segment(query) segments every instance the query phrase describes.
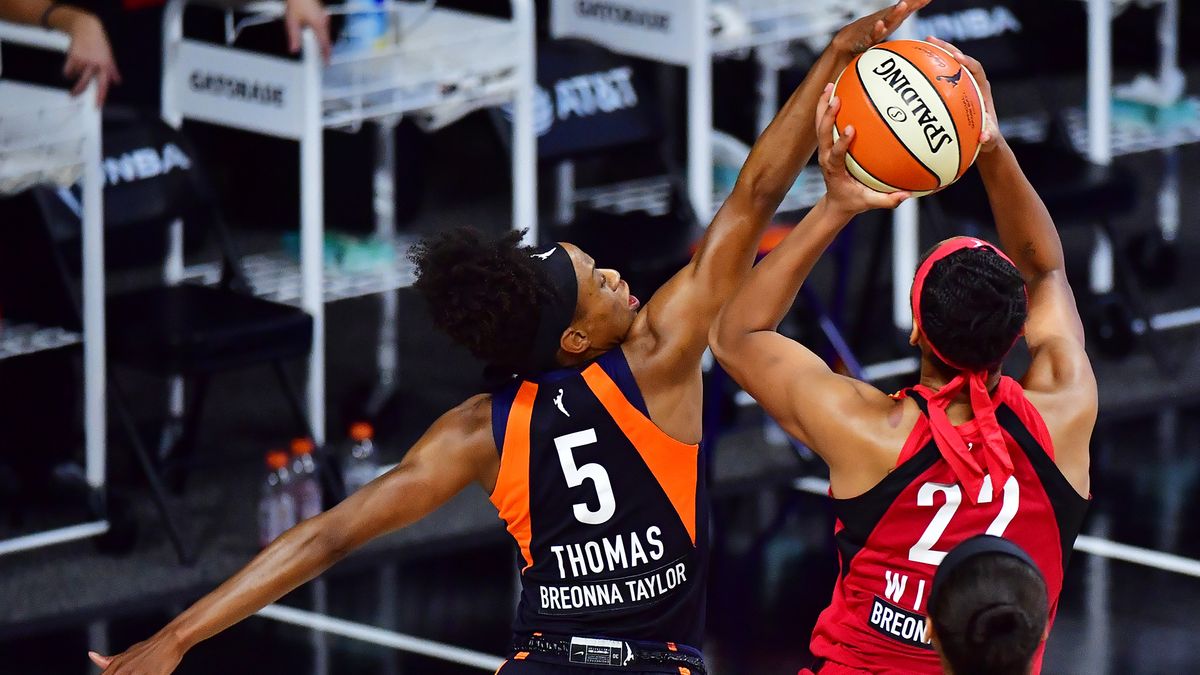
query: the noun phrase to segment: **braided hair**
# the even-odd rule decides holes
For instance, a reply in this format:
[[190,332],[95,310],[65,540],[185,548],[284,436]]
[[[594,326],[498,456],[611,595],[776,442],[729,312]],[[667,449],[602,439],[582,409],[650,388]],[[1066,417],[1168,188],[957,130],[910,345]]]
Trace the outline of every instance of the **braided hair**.
[[[1018,270],[990,248],[980,247],[957,251],[938,261],[931,268],[925,282],[920,301],[922,327],[928,340],[948,359],[970,370],[987,370],[999,365],[1024,326],[1028,314],[1023,279]],[[940,363],[947,370],[954,370]]]
[[1010,555],[981,555],[967,560],[953,570],[945,580],[943,588],[931,601],[928,612],[942,653],[953,672],[968,675],[1027,675],[1034,656],[1043,638],[1048,621],[1048,601],[1045,583],[1033,567]]
[[521,232],[509,231],[495,238],[488,238],[473,228],[461,227],[430,236],[413,246],[408,255],[416,267],[417,279],[414,286],[426,301],[435,326],[465,347],[475,356],[494,368],[515,369],[527,355],[531,348],[542,305],[554,298],[553,289],[530,260],[531,248],[521,245]]

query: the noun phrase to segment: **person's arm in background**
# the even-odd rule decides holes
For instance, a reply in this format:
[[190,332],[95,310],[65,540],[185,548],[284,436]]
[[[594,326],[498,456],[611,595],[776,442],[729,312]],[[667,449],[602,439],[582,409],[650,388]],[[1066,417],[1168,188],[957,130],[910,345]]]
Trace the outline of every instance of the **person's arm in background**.
[[103,106],[109,87],[113,84],[119,84],[121,80],[104,27],[95,15],[83,9],[49,0],[0,0],[0,20],[43,27],[61,31],[69,35],[70,43],[63,70],[64,76],[77,81],[71,93],[76,96],[82,93],[94,78],[97,84],[97,104]]
[[852,23],[840,30],[798,87],[754,145],[732,191],[709,226],[691,262],[660,289],[642,311],[653,337],[650,364],[642,364],[663,373],[691,374],[692,368],[679,367],[694,362],[707,347],[708,331],[722,305],[737,288],[751,268],[762,235],[774,213],[817,146],[814,121],[817,103],[826,84],[834,79],[854,56],[888,37],[909,15],[926,5],[930,0],[907,0]]
[[299,52],[301,45],[301,34],[304,27],[308,27],[312,29],[319,45],[322,57],[326,62],[330,58],[331,48],[330,25],[330,16],[325,10],[320,0],[287,0],[284,19],[288,40],[289,50],[293,53]]
[[1056,460],[1079,493],[1087,495],[1090,438],[1098,408],[1096,380],[1085,350],[1085,332],[1067,276],[1061,240],[1047,208],[1023,172],[1013,152],[997,129],[991,87],[981,63],[947,42],[930,38],[951,52],[976,79],[983,94],[987,116],[981,152],[976,163],[988,195],[1001,244],[1026,279],[1029,296],[1029,310],[1025,338],[1033,358],[1023,384],[1050,427],[1056,442]]
[[873,208],[894,208],[910,195],[906,193],[881,194],[865,187],[848,174],[845,164],[846,150],[857,134],[849,125],[835,144],[832,138],[834,121],[840,102],[832,96],[832,85],[828,85],[819,103],[820,162],[828,191],[778,247],[761,261],[721,311],[711,333],[712,352],[726,370],[790,434],[810,447],[830,465],[833,494],[842,497],[854,496],[877,481],[891,467],[886,463],[872,462],[862,449],[878,444],[856,442],[876,430],[870,420],[884,420],[894,406],[888,396],[871,385],[834,373],[826,362],[806,346],[778,333],[777,328],[820,256],[854,215]]
[[396,468],[363,487],[335,507],[288,530],[227,581],[191,606],[151,637],[112,657],[88,653],[105,675],[164,675],[173,671],[189,649],[251,615],[316,576],[371,539],[413,523],[432,512],[472,482],[479,482],[490,489],[500,465],[491,430],[490,397],[478,395],[442,416],[408,452]]

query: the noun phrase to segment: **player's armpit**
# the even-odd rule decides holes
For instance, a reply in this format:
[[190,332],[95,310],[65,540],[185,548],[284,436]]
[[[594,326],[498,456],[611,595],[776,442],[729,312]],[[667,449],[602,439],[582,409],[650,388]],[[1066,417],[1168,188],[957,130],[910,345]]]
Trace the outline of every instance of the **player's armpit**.
[[1043,274],[1028,281],[1029,307],[1025,330],[1025,338],[1034,359],[1022,384],[1027,390],[1048,393],[1070,393],[1074,391],[1086,397],[1094,397],[1095,382],[1085,348],[1085,334],[1073,293],[1062,269]]
[[340,551],[354,550],[371,539],[416,522],[438,508],[472,482],[480,482],[487,492],[492,489],[500,465],[491,429],[491,398],[479,394],[440,417],[409,450],[399,465],[346,498],[342,503],[322,516],[329,520],[323,530],[336,540],[329,543]]

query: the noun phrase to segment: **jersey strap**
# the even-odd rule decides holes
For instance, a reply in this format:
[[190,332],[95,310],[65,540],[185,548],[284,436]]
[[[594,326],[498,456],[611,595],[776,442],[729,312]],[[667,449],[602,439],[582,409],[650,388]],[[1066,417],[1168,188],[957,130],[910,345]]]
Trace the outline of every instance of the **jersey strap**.
[[[978,374],[969,374],[963,371],[936,392],[923,385],[913,387],[928,399],[927,415],[933,438],[939,450],[958,478],[970,503],[975,504],[984,487],[984,477],[990,474],[994,485],[1004,485],[1013,472],[1013,464],[996,417],[996,406]],[[972,408],[983,445],[979,450],[986,465],[986,470],[971,452],[959,432],[949,420],[946,409],[950,402],[964,387],[968,388]]]
[[501,518],[508,524],[508,530],[518,544],[525,563],[522,572],[532,567],[529,472],[530,462],[530,435],[532,415],[538,388],[536,383],[525,381],[518,389],[508,416],[497,482],[490,499],[497,509]]
[[896,399],[910,398],[915,402],[922,414],[917,420],[898,456],[895,466],[898,467],[906,462],[927,445],[931,438],[928,417],[928,402],[922,394],[910,388],[902,390],[892,397]]
[[596,363],[583,370],[582,376],[589,387],[637,451],[666,494],[685,527],[694,546],[696,541],[696,499],[699,445],[686,444],[670,437],[628,401],[612,378]]
[[1073,548],[1074,541],[1080,530],[1091,501],[1079,495],[1054,462],[1052,445],[1048,443],[1048,436],[1039,439],[1038,427],[1029,423],[1036,420],[1025,419],[1011,406],[1016,402],[1010,400],[998,408],[997,417],[1004,431],[1021,447],[1043,486],[1055,512],[1060,538],[1063,570],[1068,565]]

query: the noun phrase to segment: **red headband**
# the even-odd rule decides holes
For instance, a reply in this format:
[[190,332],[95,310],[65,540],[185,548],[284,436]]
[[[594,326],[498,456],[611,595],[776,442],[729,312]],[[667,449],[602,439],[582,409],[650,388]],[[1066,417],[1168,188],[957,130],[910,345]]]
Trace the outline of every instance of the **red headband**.
[[[924,330],[920,309],[921,298],[925,282],[934,264],[954,253],[964,249],[987,248],[1015,267],[1015,263],[997,247],[977,238],[969,237],[955,237],[940,244],[922,263],[916,271],[911,293],[911,302],[914,321],[921,331],[934,354],[945,363],[956,370],[968,370],[944,356]],[[1019,333],[1013,340],[1010,351],[1019,336]]]
[[[988,369],[970,371],[945,356],[926,335],[926,341],[935,355],[949,366],[960,371],[952,380],[935,392],[921,386],[929,402],[929,419],[932,436],[944,459],[948,462],[965,489],[969,502],[975,504],[983,491],[984,475],[991,475],[993,495],[1002,490],[1013,470],[1011,459],[995,414],[995,407],[987,388]],[[976,238],[958,237],[947,241],[937,247],[918,268],[914,280],[911,299],[914,321],[924,335],[920,307],[921,296],[927,276],[935,263],[960,250],[987,247],[1011,264],[1015,264],[998,248]],[[983,442],[978,454],[972,454],[971,449],[948,419],[945,408],[964,386],[970,391],[970,402]],[[983,455],[982,461],[977,457]]]

